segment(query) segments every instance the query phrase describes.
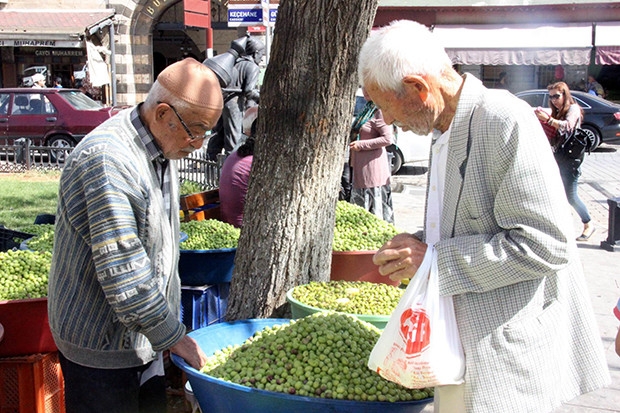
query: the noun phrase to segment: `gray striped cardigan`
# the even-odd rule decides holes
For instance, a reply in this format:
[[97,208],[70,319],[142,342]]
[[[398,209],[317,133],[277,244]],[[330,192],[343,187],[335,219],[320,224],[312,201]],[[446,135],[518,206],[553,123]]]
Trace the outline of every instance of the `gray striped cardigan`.
[[[185,326],[179,321],[180,301],[180,281],[178,275],[179,215],[167,216],[157,176],[144,146],[130,120],[130,110],[126,110],[101,125],[80,142],[67,160],[60,182],[53,260],[49,282],[48,307],[50,327],[59,350],[73,362],[94,368],[121,368],[138,366],[153,360],[155,352],[169,348],[180,340],[185,333]],[[176,166],[171,164],[171,211],[179,210],[178,175]]]

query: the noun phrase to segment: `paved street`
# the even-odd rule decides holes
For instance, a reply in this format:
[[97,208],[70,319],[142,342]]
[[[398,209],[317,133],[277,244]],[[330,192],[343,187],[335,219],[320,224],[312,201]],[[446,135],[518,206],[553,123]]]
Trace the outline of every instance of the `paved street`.
[[[613,253],[600,248],[600,243],[608,237],[609,206],[607,200],[611,198],[620,198],[620,144],[617,145],[604,145],[595,152],[587,156],[582,167],[582,176],[579,182],[579,194],[587,206],[597,229],[588,242],[578,243],[585,274],[590,287],[589,291],[598,322],[612,377],[612,383],[610,387],[578,397],[557,410],[553,413],[589,413],[620,412],[620,358],[614,352],[614,340],[619,323],[611,312],[620,294],[620,248]],[[407,164],[392,180],[396,226],[409,232],[414,232],[422,228],[427,170],[426,163]],[[582,225],[577,214],[573,211],[574,226],[576,235],[580,234]],[[432,404],[422,411],[428,413],[432,412]]]

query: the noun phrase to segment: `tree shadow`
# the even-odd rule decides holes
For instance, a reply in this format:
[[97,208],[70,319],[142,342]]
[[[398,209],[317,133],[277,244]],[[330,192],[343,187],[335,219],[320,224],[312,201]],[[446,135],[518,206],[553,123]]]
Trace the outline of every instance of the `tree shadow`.
[[407,165],[403,165],[396,175],[413,175],[411,176],[423,175],[427,173],[428,171],[428,167],[426,166]]
[[595,149],[593,152],[599,152],[612,153],[617,152],[617,148],[603,144]]

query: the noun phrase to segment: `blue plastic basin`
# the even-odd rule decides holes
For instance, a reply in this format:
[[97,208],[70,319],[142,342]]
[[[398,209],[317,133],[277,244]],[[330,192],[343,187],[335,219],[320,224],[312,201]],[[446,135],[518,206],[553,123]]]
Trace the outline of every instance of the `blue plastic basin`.
[[226,249],[208,250],[181,250],[180,253],[178,270],[182,285],[193,286],[200,286],[210,284],[226,283],[231,281],[233,271],[236,248],[224,248]]
[[[216,413],[248,412],[257,413],[332,413],[420,413],[432,398],[417,401],[403,402],[380,402],[337,400],[298,396],[252,388],[224,381],[204,374],[189,366],[182,358],[174,354],[171,361],[186,373],[194,394],[203,412]],[[255,333],[266,327],[290,322],[286,319],[257,319],[255,320],[244,320],[217,324],[192,331],[188,335],[196,340],[205,353],[210,356],[216,351],[229,345],[240,344]]]

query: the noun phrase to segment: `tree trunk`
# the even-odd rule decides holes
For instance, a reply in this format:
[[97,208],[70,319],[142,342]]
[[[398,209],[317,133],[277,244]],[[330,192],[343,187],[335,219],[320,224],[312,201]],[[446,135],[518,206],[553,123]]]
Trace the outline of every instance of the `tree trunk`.
[[244,213],[244,223],[237,251],[227,311],[227,320],[291,316],[284,296],[289,288],[308,282],[329,280],[336,203],[353,110],[354,92],[358,86],[356,69],[360,48],[370,32],[379,0],[358,1],[344,0],[281,0],[272,44],[270,61],[262,88],[255,151]]

